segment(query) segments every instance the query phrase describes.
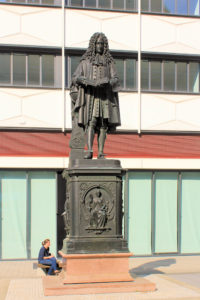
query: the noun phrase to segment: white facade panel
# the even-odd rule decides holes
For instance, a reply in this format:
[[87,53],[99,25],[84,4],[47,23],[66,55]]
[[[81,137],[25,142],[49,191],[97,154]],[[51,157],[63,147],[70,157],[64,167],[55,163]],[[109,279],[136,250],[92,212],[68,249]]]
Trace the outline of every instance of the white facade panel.
[[138,29],[137,18],[137,14],[118,13],[112,12],[98,11],[80,10],[66,9],[66,17],[65,46],[70,47],[87,48],[89,40],[93,33],[98,32],[103,32],[107,37],[109,41],[109,45],[110,49],[124,50],[137,51]]
[[141,119],[142,126],[142,130],[159,130],[163,131],[167,130],[172,131],[200,131],[199,108],[200,110],[200,99],[199,95],[185,95],[167,94],[169,95],[161,94],[142,94]]
[[25,89],[18,89],[0,88],[0,100],[1,104],[0,119],[0,127],[15,127],[30,128],[34,127],[36,128],[40,127],[49,128],[60,128],[63,126],[62,121],[63,119],[62,94],[61,90]]
[[[137,130],[138,122],[138,97],[137,93],[119,93],[119,101],[121,120],[121,126],[117,127],[117,129],[128,130]],[[69,91],[66,91],[66,103],[65,107],[66,111],[66,125],[65,127],[69,129],[72,125],[71,120],[71,101],[69,93]]]
[[0,44],[32,45],[37,46],[54,46],[61,47],[62,35],[62,10],[60,9],[45,8],[39,7],[30,7],[11,5],[0,5],[0,18],[2,26],[0,26]]
[[[127,169],[150,170],[155,169],[162,170],[200,170],[200,159],[179,159],[145,158],[118,158],[114,157],[113,159],[117,159],[121,161],[122,168]],[[13,157],[9,157],[0,157],[0,164],[1,168],[21,168],[30,169],[28,168],[37,169],[63,169],[68,168],[69,157]]]
[[119,102],[121,118],[121,126],[117,128],[119,129],[128,130],[137,130],[138,128],[139,109],[138,111],[139,104],[138,99],[138,94],[136,93],[119,93]]
[[171,16],[142,15],[142,30],[141,34],[142,38],[142,51],[157,52],[175,53],[192,54],[199,54],[200,46],[200,38],[197,33],[200,26],[200,19],[194,18],[187,18]]

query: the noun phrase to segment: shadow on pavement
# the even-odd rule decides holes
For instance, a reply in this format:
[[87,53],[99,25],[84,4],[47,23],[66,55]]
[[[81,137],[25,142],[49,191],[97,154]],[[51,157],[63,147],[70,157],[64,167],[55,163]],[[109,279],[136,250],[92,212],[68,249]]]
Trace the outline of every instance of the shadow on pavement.
[[171,265],[176,263],[176,259],[161,259],[163,260],[152,261],[148,263],[143,264],[137,267],[138,268],[133,268],[130,270],[130,274],[133,275],[143,275],[158,274],[162,274],[166,273],[158,269],[161,267],[167,267]]

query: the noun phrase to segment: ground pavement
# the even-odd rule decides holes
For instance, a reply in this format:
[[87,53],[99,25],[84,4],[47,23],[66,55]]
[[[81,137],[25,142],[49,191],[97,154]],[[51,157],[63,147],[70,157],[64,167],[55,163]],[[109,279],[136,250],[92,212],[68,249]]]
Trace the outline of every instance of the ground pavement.
[[138,293],[117,293],[107,294],[85,295],[52,296],[45,297],[43,293],[42,282],[42,278],[45,274],[42,270],[37,268],[37,261],[0,261],[0,300],[82,300],[143,300],[141,299],[162,300],[166,299],[175,300],[175,299],[182,300],[200,300],[200,256],[194,256],[171,256],[135,258],[130,259],[130,271],[133,277],[138,276],[142,276],[155,283],[157,288],[156,292]]

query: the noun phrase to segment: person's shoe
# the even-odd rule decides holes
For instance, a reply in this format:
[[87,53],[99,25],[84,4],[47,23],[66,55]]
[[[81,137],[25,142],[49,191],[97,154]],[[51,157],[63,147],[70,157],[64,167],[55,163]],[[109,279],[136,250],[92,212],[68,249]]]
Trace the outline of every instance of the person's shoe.
[[88,153],[84,156],[84,159],[92,159],[93,157],[93,152],[94,151],[90,150],[85,151]]

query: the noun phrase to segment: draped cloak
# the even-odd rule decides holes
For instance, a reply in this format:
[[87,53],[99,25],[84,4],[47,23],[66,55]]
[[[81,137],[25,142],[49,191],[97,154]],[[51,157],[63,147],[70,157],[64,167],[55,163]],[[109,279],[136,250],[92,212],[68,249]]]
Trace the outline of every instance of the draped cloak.
[[[120,88],[119,79],[115,69],[114,63],[106,63],[105,59],[100,63],[90,62],[90,59],[83,59],[79,64],[76,70],[73,75],[72,79],[72,83],[70,88],[70,92],[72,101],[72,114],[77,113],[78,115],[77,120],[79,126],[86,128],[94,115],[94,109],[97,105],[95,103],[98,98],[100,104],[103,105],[103,114],[101,117],[107,120],[108,127],[108,131],[114,131],[117,126],[121,125],[119,107],[118,92]],[[101,87],[96,87],[89,84],[83,85],[77,83],[77,77],[83,77],[89,80],[99,80],[108,79],[108,83]],[[113,84],[112,85],[109,83],[111,79],[113,79]]]

